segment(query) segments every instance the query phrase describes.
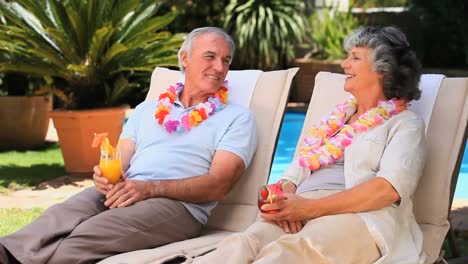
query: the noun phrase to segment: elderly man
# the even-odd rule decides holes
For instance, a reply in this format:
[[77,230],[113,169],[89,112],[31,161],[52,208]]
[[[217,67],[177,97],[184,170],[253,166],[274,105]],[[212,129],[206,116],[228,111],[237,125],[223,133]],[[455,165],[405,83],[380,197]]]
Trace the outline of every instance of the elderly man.
[[28,263],[92,263],[115,254],[141,249],[157,247],[165,244],[195,237],[206,222],[212,208],[225,196],[247,167],[253,155],[257,142],[255,119],[250,111],[240,106],[227,103],[228,92],[224,82],[233,56],[234,44],[230,36],[220,29],[208,27],[196,29],[189,34],[179,52],[179,64],[185,75],[185,82],[172,85],[156,100],[143,102],[137,107],[124,127],[121,137],[122,165],[125,172],[120,181],[113,186],[101,174],[100,166],[95,166],[93,176],[95,187],[88,188],[64,202],[53,206],[31,224],[13,234],[0,238],[0,262],[4,261]]

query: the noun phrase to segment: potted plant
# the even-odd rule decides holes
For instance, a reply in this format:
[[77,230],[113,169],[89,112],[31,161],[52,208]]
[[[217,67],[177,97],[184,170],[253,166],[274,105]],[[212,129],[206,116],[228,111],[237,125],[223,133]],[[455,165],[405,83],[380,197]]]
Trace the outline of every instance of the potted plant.
[[295,78],[293,91],[290,100],[298,102],[308,102],[312,94],[316,74],[320,71],[336,72],[341,73],[342,69],[340,65],[341,60],[346,56],[343,44],[344,40],[353,30],[359,26],[358,20],[354,17],[350,11],[346,12],[342,12],[332,6],[315,10],[309,17],[309,24],[306,42],[302,43],[300,48],[307,50],[306,54],[301,58],[296,58],[294,64],[300,68],[298,73]]
[[272,0],[268,1],[260,0],[252,0],[244,1],[232,0],[226,8],[224,23],[224,27],[226,31],[232,34],[238,47],[238,53],[234,59],[234,63],[241,68],[256,68],[266,70],[280,68],[284,68],[295,57],[294,47],[303,40],[305,29],[305,20],[303,15],[304,7],[304,1],[300,0]]
[[94,132],[109,132],[111,140],[115,142],[120,134],[125,116],[125,107],[121,107],[123,97],[138,86],[132,80],[142,75],[149,76],[155,66],[177,66],[177,51],[182,41],[182,35],[175,35],[161,30],[175,19],[176,14],[171,11],[165,14],[158,14],[164,1],[124,0],[70,0],[66,1],[44,0],[19,0],[12,2],[0,1],[0,11],[3,18],[0,27],[0,50],[8,54],[9,60],[0,61],[0,72],[14,72],[40,76],[53,80],[57,89],[61,89],[69,100],[65,107],[66,111],[54,111],[51,115],[58,134],[67,173],[89,173],[100,157],[98,151],[90,147]]
[[0,149],[29,149],[39,147],[44,144],[49,122],[48,112],[52,110],[52,97],[49,95],[39,95],[35,94],[37,87],[36,82],[26,76],[18,74],[0,74],[0,123],[3,127],[0,131]]

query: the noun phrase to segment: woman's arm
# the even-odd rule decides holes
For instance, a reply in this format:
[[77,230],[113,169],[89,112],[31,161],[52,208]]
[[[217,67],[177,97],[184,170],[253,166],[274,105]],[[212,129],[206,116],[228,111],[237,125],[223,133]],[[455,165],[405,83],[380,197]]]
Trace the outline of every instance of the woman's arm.
[[375,177],[350,189],[319,199],[308,199],[295,195],[290,195],[286,194],[287,199],[277,201],[273,204],[266,204],[261,208],[265,210],[279,210],[279,212],[274,214],[260,214],[264,219],[272,221],[302,221],[307,219],[311,219],[326,215],[363,212],[377,210],[396,203],[400,198],[398,194],[391,184],[386,180],[380,177]]
[[376,172],[376,176],[347,190],[319,199],[307,199],[294,195],[286,195],[288,199],[277,202],[271,205],[264,205],[264,210],[280,209],[280,212],[268,215],[262,214],[265,219],[277,221],[282,220],[302,220],[314,218],[325,215],[362,212],[377,210],[396,203],[403,203],[409,201],[416,188],[419,179],[423,170],[425,158],[425,147],[424,124],[421,119],[408,119],[396,125],[394,131],[388,135],[390,138],[380,161],[380,170]]

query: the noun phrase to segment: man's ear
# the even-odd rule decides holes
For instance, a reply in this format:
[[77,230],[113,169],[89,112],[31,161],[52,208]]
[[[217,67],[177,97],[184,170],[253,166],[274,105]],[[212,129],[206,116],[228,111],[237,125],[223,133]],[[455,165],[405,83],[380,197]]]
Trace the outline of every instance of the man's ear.
[[187,66],[189,60],[187,51],[182,51],[180,55],[181,61],[184,68]]

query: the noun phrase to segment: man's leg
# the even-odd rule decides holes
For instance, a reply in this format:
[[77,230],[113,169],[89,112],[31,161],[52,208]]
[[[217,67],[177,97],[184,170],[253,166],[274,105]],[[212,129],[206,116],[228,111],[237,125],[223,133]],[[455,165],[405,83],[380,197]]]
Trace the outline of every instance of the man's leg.
[[138,202],[128,207],[118,208],[108,210],[92,218],[76,227],[70,235],[62,241],[52,257],[50,259],[50,263],[94,263],[100,260],[113,255],[125,252],[156,247],[173,242],[192,238],[198,235],[201,229],[201,225],[180,202],[164,198],[154,198]]
[[101,201],[104,196],[97,192],[94,187],[90,187],[66,200],[65,202],[51,206],[43,214],[30,224],[16,232],[0,238],[0,246],[2,245],[17,259],[22,263],[46,263],[52,254],[53,254],[63,238],[67,236],[74,228],[87,219],[107,209]]
[[10,262],[8,260],[8,256],[5,248],[0,244],[0,263],[6,263]]
[[18,264],[19,262],[9,253],[7,249],[0,244],[0,264]]

